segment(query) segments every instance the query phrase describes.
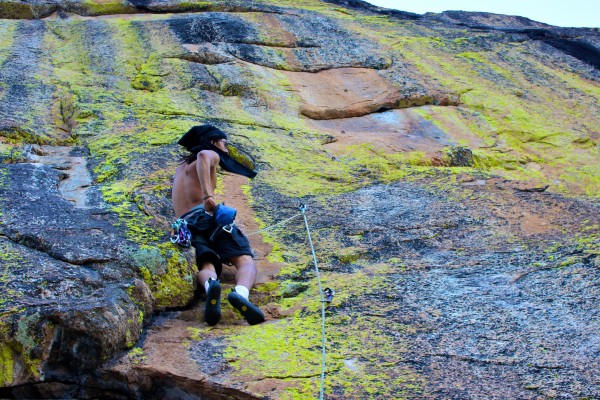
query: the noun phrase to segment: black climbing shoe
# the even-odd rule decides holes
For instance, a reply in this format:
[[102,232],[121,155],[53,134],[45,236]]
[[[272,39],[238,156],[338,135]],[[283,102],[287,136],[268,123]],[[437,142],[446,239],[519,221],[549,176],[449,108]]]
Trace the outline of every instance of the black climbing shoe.
[[207,323],[212,326],[216,325],[220,320],[221,316],[220,301],[221,292],[221,288],[219,280],[214,280],[211,278],[209,278],[209,287],[206,294],[206,302],[205,309],[204,318]]
[[232,292],[228,296],[228,300],[231,305],[241,313],[246,320],[250,325],[254,325],[265,321],[264,315],[259,308],[254,305],[247,300],[232,289]]

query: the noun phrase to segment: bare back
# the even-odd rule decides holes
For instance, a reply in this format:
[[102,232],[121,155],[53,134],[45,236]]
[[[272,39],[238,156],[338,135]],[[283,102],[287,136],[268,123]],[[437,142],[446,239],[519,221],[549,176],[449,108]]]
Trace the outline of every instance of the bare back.
[[[207,196],[212,196],[216,187],[216,164],[218,164],[218,157],[215,153],[211,151],[217,158],[216,163],[212,160],[213,156],[199,153],[198,159],[189,164],[185,163],[178,166],[175,173],[172,190],[172,202],[177,218],[197,205],[203,204],[203,199]],[[203,159],[208,158],[210,163],[202,162]]]

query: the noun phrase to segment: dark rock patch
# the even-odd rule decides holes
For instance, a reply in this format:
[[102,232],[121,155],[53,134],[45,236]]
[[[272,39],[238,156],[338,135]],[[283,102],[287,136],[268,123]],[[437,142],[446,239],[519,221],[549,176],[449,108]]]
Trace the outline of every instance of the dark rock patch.
[[0,5],[0,18],[13,19],[37,19],[46,17],[50,15],[58,9],[58,4],[55,2],[49,2],[42,0],[35,0],[26,2],[20,1],[3,1]]
[[0,135],[8,137],[23,139],[28,143],[44,144],[50,141],[53,135],[52,122],[47,113],[35,112],[39,109],[51,109],[50,100],[52,95],[53,87],[40,81],[35,78],[37,65],[41,62],[43,39],[46,32],[45,24],[40,21],[23,21],[18,24],[13,44],[10,50],[10,62],[4,62],[0,67],[0,80],[5,86],[2,102],[0,102]]
[[249,24],[242,19],[234,15],[223,13],[210,13],[169,20],[169,25],[183,43],[197,44],[208,43],[239,43],[254,42],[258,41],[256,30]]
[[232,370],[230,366],[223,361],[223,352],[226,346],[217,339],[205,339],[194,343],[190,348],[191,358],[193,360],[198,364],[201,372],[214,377],[215,381],[224,381],[225,375]]
[[265,4],[255,4],[247,2],[215,2],[211,3],[203,2],[196,3],[183,1],[139,0],[128,0],[129,3],[136,7],[137,10],[154,13],[175,13],[198,12],[206,11],[207,12],[226,12],[233,13],[252,12],[275,13],[286,13],[285,9],[276,6]]
[[425,14],[423,20],[433,20],[447,23],[451,23],[476,29],[511,28],[547,28],[552,26],[532,20],[531,19],[519,16],[513,16],[481,12],[449,11],[445,11],[439,14],[429,13]]
[[[41,360],[42,365],[30,367],[47,375],[50,380],[59,378],[66,380],[81,369],[94,368],[124,346],[137,340],[144,314],[149,312],[150,299],[142,281],[135,281],[135,274],[131,263],[119,261],[127,259],[126,254],[133,248],[116,227],[115,215],[98,208],[77,209],[60,195],[58,189],[58,172],[40,164],[3,165],[2,170],[14,178],[10,185],[3,183],[0,188],[3,223],[0,228],[4,259],[5,292],[0,300],[0,309],[13,324],[11,330],[19,330],[18,341],[24,348],[21,356],[25,360]],[[137,286],[139,290],[128,293],[128,289]],[[26,307],[20,312],[11,311],[20,307]],[[5,295],[14,297],[8,302]],[[23,375],[22,380],[32,379]]]
[[584,41],[569,39],[552,39],[543,41],[570,55],[600,70],[600,48]]
[[[598,397],[598,385],[590,368],[600,345],[597,329],[598,312],[591,304],[600,298],[598,269],[590,266],[586,257],[578,257],[575,249],[557,250],[548,258],[548,247],[553,243],[570,243],[570,235],[579,232],[579,226],[598,210],[597,204],[534,193],[524,193],[513,200],[530,212],[547,212],[558,204],[566,211],[548,216],[568,232],[563,234],[557,229],[544,234],[520,237],[519,241],[511,245],[511,236],[519,235],[515,217],[497,208],[510,206],[499,198],[507,195],[484,188],[477,190],[482,199],[455,201],[442,192],[433,192],[418,184],[405,183],[366,188],[353,194],[330,199],[327,204],[335,204],[335,214],[319,207],[319,219],[311,221],[314,231],[339,226],[338,244],[349,246],[361,246],[370,250],[364,253],[368,263],[397,258],[402,267],[386,276],[386,285],[337,308],[338,313],[354,315],[358,318],[375,314],[388,321],[419,327],[414,334],[394,332],[411,344],[400,365],[415,365],[429,377],[428,388],[435,398],[471,396],[482,388],[484,398],[492,389],[512,398],[535,398],[539,396]],[[328,267],[342,273],[345,267],[338,256]],[[328,254],[326,244],[317,244],[319,254]]]
[[454,167],[473,167],[473,154],[471,150],[467,148],[461,147],[454,147],[449,149],[448,153],[449,161],[449,166]]
[[[251,63],[276,69],[314,72],[333,68],[354,67],[362,67],[378,69],[388,68],[391,64],[391,60],[371,43],[352,34],[331,20],[316,19],[311,21],[309,12],[298,12],[306,18],[301,18],[284,15],[275,15],[272,21],[273,27],[268,28],[283,37],[276,40],[268,39],[269,31],[264,27],[255,26],[239,16],[223,13],[207,13],[190,17],[169,19],[168,24],[184,44],[202,45],[212,43],[217,46],[217,52]],[[208,57],[208,63],[222,62],[224,57],[212,58]],[[199,56],[201,62],[205,57]],[[355,47],[361,48],[360,53]],[[187,55],[188,59],[194,55]]]
[[443,22],[448,22],[478,30],[489,31],[499,31],[524,36],[532,40],[539,40],[550,45],[563,52],[598,69],[600,64],[600,52],[598,30],[591,28],[568,28],[556,27],[517,16],[510,16],[487,13],[455,11],[446,11],[440,14],[427,14],[423,21],[432,20]]
[[[86,212],[76,212],[70,202],[62,198],[58,191],[58,172],[42,165],[26,164],[17,164],[4,167],[16,178],[11,186],[0,188],[0,198],[11,203],[10,211],[5,212],[3,216],[5,223],[2,228],[3,234],[15,241],[27,245],[63,261],[75,264],[82,264],[115,260],[119,254],[119,249],[124,243],[123,238],[117,229],[106,219],[107,215],[104,210],[92,209]],[[82,242],[83,237],[90,242]]]
[[380,7],[375,6],[365,1],[359,0],[324,0],[325,2],[338,5],[347,7],[354,10],[365,11],[384,15],[388,15],[397,19],[416,20],[420,19],[422,16],[419,14],[398,10],[392,9],[388,9]]

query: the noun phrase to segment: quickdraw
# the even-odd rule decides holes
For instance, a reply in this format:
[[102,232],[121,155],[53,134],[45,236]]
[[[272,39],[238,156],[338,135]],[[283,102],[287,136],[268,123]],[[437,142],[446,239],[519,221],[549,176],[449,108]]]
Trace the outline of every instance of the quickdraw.
[[180,246],[187,248],[191,246],[191,241],[192,235],[187,225],[187,220],[179,218],[172,225],[170,238],[171,242]]
[[326,288],[325,288],[323,292],[324,296],[323,295],[324,299],[321,301],[327,302],[329,303],[333,301],[333,295],[334,297],[335,293],[336,292],[328,287]]

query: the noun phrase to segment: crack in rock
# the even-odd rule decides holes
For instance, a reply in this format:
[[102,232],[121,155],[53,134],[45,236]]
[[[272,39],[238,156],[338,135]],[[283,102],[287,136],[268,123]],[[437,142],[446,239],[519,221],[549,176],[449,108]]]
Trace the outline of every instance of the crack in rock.
[[78,208],[84,209],[91,208],[88,203],[87,197],[89,188],[94,184],[92,178],[87,168],[87,160],[81,156],[72,155],[73,148],[65,146],[37,146],[32,146],[31,152],[28,154],[30,162],[46,165],[63,173],[58,188],[62,197]]

